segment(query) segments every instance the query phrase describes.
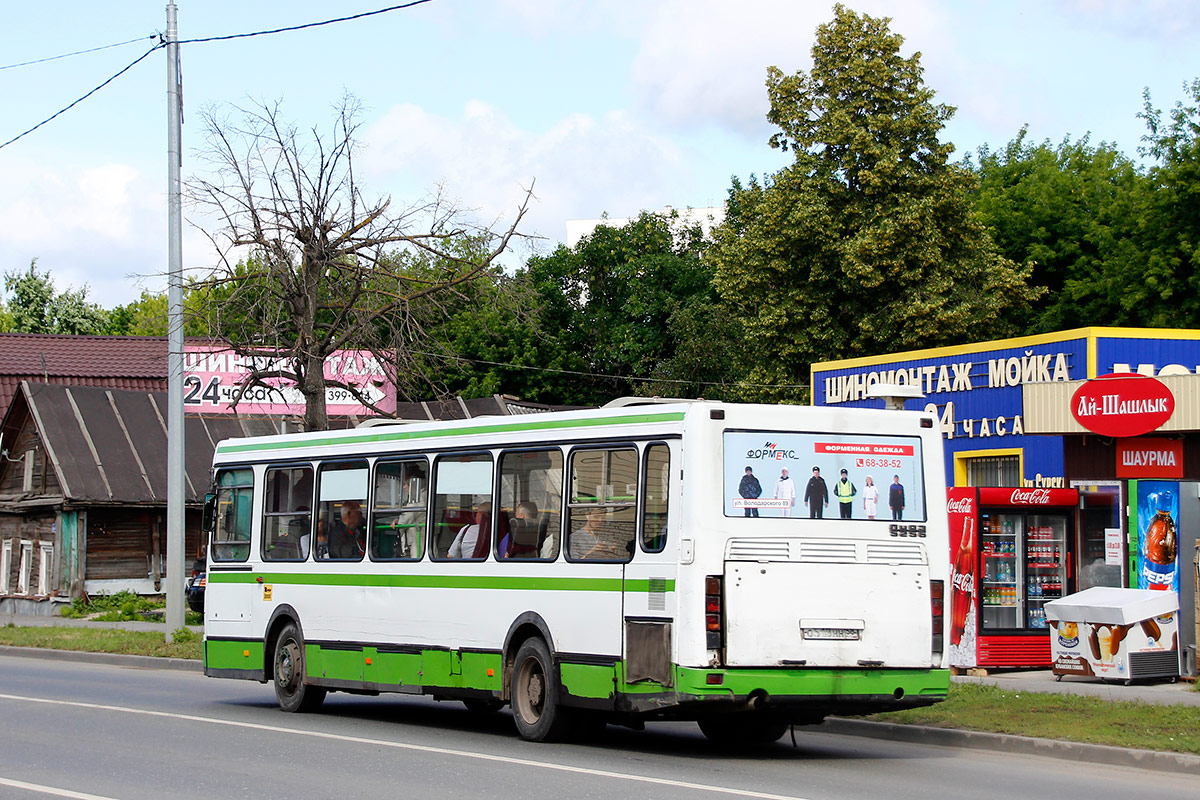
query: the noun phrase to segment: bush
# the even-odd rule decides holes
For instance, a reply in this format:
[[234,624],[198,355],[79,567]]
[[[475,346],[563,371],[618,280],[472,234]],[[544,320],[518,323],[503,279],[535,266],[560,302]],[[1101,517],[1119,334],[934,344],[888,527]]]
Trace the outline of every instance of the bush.
[[79,618],[97,614],[102,615],[96,618],[105,621],[126,621],[143,619],[142,615],[163,607],[166,601],[160,596],[154,597],[145,597],[124,590],[110,595],[96,595],[88,597],[76,598],[70,605],[63,608],[61,612],[62,617]]
[[188,628],[184,627],[175,630],[172,634],[173,642],[179,644],[198,641],[201,637],[196,633]]

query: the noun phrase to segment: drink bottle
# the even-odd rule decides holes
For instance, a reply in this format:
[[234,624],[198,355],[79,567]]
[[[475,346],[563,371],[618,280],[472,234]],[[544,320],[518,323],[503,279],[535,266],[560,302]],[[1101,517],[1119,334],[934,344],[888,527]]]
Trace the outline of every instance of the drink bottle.
[[959,548],[953,565],[951,595],[951,645],[959,645],[966,626],[966,620],[975,596],[974,568],[975,554],[975,526],[973,517],[968,516],[964,518],[963,530]]
[[1149,499],[1156,512],[1148,525],[1142,544],[1142,552],[1143,560],[1141,581],[1147,589],[1169,590],[1173,588],[1175,567],[1178,545],[1176,526],[1170,514],[1173,498],[1172,491],[1163,491],[1151,495]]

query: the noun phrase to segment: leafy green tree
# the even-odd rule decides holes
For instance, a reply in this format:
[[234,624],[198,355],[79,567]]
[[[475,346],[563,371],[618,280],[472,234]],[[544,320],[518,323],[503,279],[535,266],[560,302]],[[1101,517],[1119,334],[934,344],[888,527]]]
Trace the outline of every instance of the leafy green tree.
[[646,380],[637,382],[635,389],[637,394],[647,396],[700,397],[711,400],[738,401],[746,398],[749,388],[744,385],[748,350],[741,321],[713,298],[697,295],[681,304],[668,320],[668,334],[673,346],[673,353],[654,368]]
[[25,272],[15,271],[4,273],[4,290],[11,295],[6,305],[7,329],[13,332],[57,334],[85,334],[92,335],[106,333],[109,315],[101,307],[87,299],[88,288],[68,289],[61,292],[56,291],[49,272],[38,271],[35,258]]
[[[712,301],[711,271],[702,257],[707,245],[698,227],[680,226],[677,212],[670,215],[644,213],[621,228],[602,225],[571,248],[561,246],[549,255],[531,258],[519,276],[537,296],[536,326],[539,334],[557,343],[542,347],[556,368],[582,374],[562,374],[555,379],[558,403],[598,404],[638,391],[639,381],[655,375],[667,381],[663,368],[674,356],[679,342],[671,327],[672,317],[692,303]],[[680,360],[671,373],[676,376],[686,365]],[[549,401],[551,391],[537,393]]]
[[812,71],[786,75],[774,67],[768,69],[769,120],[779,128],[770,145],[794,154],[794,162],[764,181],[734,182],[729,196],[726,223],[717,229],[710,256],[716,268],[715,284],[722,301],[738,315],[757,355],[748,382],[775,386],[756,393],[765,400],[801,400],[810,363],[1006,335],[1013,329],[1004,316],[1007,309],[1037,296],[1023,282],[1029,273],[999,254],[972,208],[973,174],[949,161],[954,147],[937,138],[954,109],[933,102],[933,92],[924,85],[920,54],[900,56],[902,37],[889,31],[889,21],[858,14],[838,4],[832,21],[817,28]]
[[168,301],[165,293],[153,293],[143,289],[138,299],[127,304],[117,306],[110,310],[106,333],[114,335],[141,336],[166,336],[168,331],[167,319],[168,311]]
[[1086,137],[1074,142],[1030,144],[1024,130],[1001,151],[984,147],[977,151],[979,186],[975,208],[1005,257],[1032,270],[1030,284],[1047,290],[1036,302],[1010,309],[1007,316],[1022,333],[1039,333],[1090,325],[1129,324],[1133,320],[1124,309],[1120,293],[1114,293],[1113,276],[1140,273],[1145,257],[1142,245],[1142,229],[1153,187],[1134,163],[1110,145],[1091,146]]
[[1187,104],[1178,102],[1165,119],[1161,111],[1153,107],[1148,91],[1144,96],[1144,110],[1141,115],[1148,127],[1144,154],[1151,156],[1158,162],[1148,172],[1154,187],[1153,201],[1144,221],[1147,256],[1142,270],[1124,272],[1112,280],[1121,294],[1122,306],[1140,324],[1156,326],[1200,327],[1200,78],[1184,86],[1188,96]]

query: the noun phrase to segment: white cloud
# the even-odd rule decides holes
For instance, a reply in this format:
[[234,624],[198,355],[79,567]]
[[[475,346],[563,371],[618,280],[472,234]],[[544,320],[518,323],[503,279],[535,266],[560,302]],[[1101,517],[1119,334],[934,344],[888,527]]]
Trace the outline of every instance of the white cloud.
[[[642,18],[631,21],[642,44],[631,69],[631,79],[642,103],[654,113],[682,127],[697,123],[716,124],[759,139],[768,107],[765,87],[766,67],[776,66],[788,73],[811,67],[811,51],[817,27],[833,19],[832,3],[795,2],[790,0],[745,0],[735,4],[722,0],[668,0],[648,6]],[[924,34],[937,29],[941,18],[929,0],[866,0],[852,5],[857,12],[896,18],[890,28],[906,37],[906,50],[915,49],[911,37],[919,41],[931,38]]]
[[504,112],[477,99],[467,103],[461,116],[453,119],[434,115],[412,105],[395,106],[366,132],[368,148],[364,158],[374,187],[382,180],[405,188],[392,189],[398,203],[436,185],[474,210],[482,223],[509,224],[526,188],[533,182],[536,198],[522,227],[523,232],[541,235],[553,243],[563,239],[565,218],[595,217],[604,210],[619,216],[671,202],[663,195],[664,187],[679,185],[679,176],[687,171],[686,158],[676,145],[643,129],[629,115],[616,111],[597,118],[584,114],[569,115],[543,131],[530,131],[517,126]]
[[165,194],[162,187],[151,187],[143,173],[129,164],[111,163],[75,171],[59,166],[50,171],[28,160],[12,164],[6,178],[6,193],[0,197],[0,267],[5,272],[23,269],[36,257],[39,269],[49,271],[58,290],[89,286],[89,298],[107,307],[131,301],[141,291],[135,276],[161,274],[166,255]]

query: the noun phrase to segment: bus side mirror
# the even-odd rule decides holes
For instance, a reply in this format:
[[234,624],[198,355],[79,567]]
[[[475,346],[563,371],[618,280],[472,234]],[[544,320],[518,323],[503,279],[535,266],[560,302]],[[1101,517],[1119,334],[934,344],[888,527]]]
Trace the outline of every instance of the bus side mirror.
[[205,500],[202,519],[202,530],[207,533],[211,533],[215,527],[216,517],[216,494],[210,492],[205,495]]

